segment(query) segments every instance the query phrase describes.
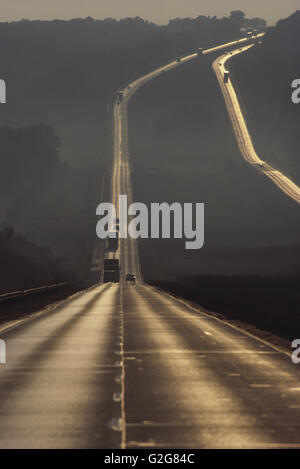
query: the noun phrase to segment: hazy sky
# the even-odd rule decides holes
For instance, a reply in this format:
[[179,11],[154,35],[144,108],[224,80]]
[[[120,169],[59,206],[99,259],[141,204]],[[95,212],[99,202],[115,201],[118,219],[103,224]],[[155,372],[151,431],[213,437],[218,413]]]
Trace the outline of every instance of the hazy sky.
[[176,17],[194,17],[202,14],[206,15],[227,16],[232,9],[239,9],[244,11],[248,17],[259,16],[265,18],[270,25],[280,19],[288,16],[300,7],[300,0],[176,0],[0,0],[1,21],[19,20],[23,18],[34,19],[66,19],[91,16],[97,18],[113,17],[118,19],[125,16],[139,16],[158,23],[165,23],[170,19]]

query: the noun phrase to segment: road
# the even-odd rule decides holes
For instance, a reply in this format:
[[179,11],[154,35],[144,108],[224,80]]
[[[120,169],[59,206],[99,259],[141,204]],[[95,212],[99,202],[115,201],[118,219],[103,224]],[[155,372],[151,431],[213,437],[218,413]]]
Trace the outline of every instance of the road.
[[[123,272],[136,271],[137,285],[115,284],[97,285],[21,322],[1,325],[0,336],[7,346],[7,363],[0,366],[0,448],[249,448],[300,447],[300,398],[299,369],[292,363],[289,355],[233,326],[145,284],[140,273],[136,241],[123,239],[120,243],[119,251]],[[112,179],[112,200],[117,203],[119,194],[127,194],[129,203],[132,199],[127,131],[127,104],[136,89],[144,83],[142,78],[133,83],[124,94],[123,103],[114,105],[114,161]]]
[[231,79],[225,84],[223,80],[224,73],[226,69],[226,64],[232,57],[245,51],[254,46],[252,45],[245,45],[231,52],[226,53],[216,59],[213,63],[213,67],[219,83],[231,121],[240,150],[245,160],[255,169],[273,181],[279,189],[296,202],[300,204],[300,187],[296,185],[293,181],[281,172],[262,160],[257,154],[253,145],[252,140],[247,127],[246,122],[233,85]]

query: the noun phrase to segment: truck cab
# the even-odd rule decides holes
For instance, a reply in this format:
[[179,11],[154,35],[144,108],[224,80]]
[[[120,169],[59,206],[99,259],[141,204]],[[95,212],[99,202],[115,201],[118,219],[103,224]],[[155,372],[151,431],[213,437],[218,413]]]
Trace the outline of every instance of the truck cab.
[[118,283],[120,279],[119,274],[119,272],[113,271],[104,271],[103,278],[103,283],[107,283],[110,282],[114,283]]

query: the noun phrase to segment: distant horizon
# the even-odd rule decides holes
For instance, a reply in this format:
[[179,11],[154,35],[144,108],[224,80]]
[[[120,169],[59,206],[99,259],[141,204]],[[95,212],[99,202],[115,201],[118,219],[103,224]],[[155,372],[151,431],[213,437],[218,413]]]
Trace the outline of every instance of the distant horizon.
[[[61,21],[65,21],[65,22],[77,20],[84,20],[90,18],[95,21],[104,21],[110,19],[115,20],[118,22],[127,19],[132,19],[139,18],[146,22],[155,24],[159,26],[165,26],[171,21],[178,19],[182,20],[185,19],[195,19],[198,17],[202,16],[210,18],[215,17],[219,19],[225,18],[230,16],[230,11],[227,15],[223,15],[219,16],[215,15],[201,14],[201,13],[195,16],[184,16],[170,17],[167,21],[163,22],[156,21],[142,16],[137,15],[118,17],[110,16],[102,17],[95,17],[90,15],[86,16],[76,16],[68,18],[52,17],[54,18],[26,18],[26,17],[18,19],[6,20],[0,19],[0,24],[8,23],[17,23],[23,21],[27,21],[31,22],[38,21],[42,22]],[[263,16],[256,16],[267,21],[267,26],[275,26],[278,21],[283,20],[289,17],[299,10],[295,10],[295,11],[285,17],[280,18],[272,23],[268,22]],[[252,16],[245,15],[246,18],[252,18]]]
[[104,20],[108,18],[119,20],[127,17],[132,18],[139,17],[147,21],[162,25],[168,24],[170,20],[177,18],[195,18],[201,15],[220,18],[229,16],[232,10],[242,10],[248,18],[257,17],[264,18],[269,26],[274,25],[278,20],[286,18],[299,9],[299,0],[286,0],[283,5],[282,0],[254,0],[250,3],[244,0],[229,0],[225,3],[218,0],[188,0],[183,4],[178,0],[152,0],[151,4],[145,0],[84,0],[54,0],[50,3],[45,0],[1,0],[1,22],[18,22],[23,20],[34,21],[32,20],[46,21],[59,20],[66,21],[74,19],[83,19],[90,17],[96,20]]

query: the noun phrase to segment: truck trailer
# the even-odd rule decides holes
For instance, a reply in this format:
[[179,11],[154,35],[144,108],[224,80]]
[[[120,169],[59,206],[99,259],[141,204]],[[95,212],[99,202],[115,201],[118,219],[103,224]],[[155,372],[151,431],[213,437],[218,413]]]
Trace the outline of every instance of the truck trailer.
[[107,239],[107,250],[110,251],[114,251],[118,250],[119,242],[119,233],[117,229],[116,231],[109,233],[109,235]]
[[116,283],[120,281],[120,270],[119,259],[104,259],[104,266],[103,283],[112,282]]

